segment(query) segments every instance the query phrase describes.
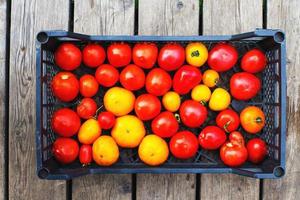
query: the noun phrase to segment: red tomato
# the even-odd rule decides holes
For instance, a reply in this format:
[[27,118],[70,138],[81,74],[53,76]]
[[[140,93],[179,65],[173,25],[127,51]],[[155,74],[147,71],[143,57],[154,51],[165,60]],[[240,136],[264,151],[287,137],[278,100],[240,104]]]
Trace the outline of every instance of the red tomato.
[[99,84],[104,86],[107,87],[111,87],[115,85],[119,79],[119,73],[117,69],[111,65],[107,64],[102,64],[104,65],[99,66],[96,71],[95,73],[95,77]]
[[143,70],[139,67],[134,64],[130,64],[123,69],[120,75],[120,81],[123,87],[129,90],[133,91],[141,89],[145,84],[145,74]]
[[104,48],[98,44],[89,44],[85,46],[82,52],[83,62],[87,67],[95,68],[102,64],[104,62],[106,55]]
[[79,67],[81,63],[82,57],[82,55],[80,49],[73,44],[69,43],[63,43],[57,48],[54,54],[54,58],[55,62],[60,68],[64,70],[69,71],[73,70]]
[[161,96],[168,92],[172,86],[172,80],[170,75],[165,71],[159,68],[154,68],[156,69],[152,69],[147,75],[146,80],[146,88],[147,92],[156,96]]
[[201,126],[205,121],[207,118],[207,113],[208,115],[207,108],[200,103],[193,100],[187,100],[182,103],[182,104],[179,111],[181,120],[186,126],[194,128]]
[[98,121],[100,125],[101,128],[107,130],[105,129],[110,129],[114,126],[115,122],[115,118],[114,114],[108,111],[104,112],[101,112],[98,116]]
[[135,64],[140,67],[147,69],[149,69],[153,67],[156,61],[158,53],[158,49],[155,43],[136,43],[133,49],[132,55],[134,64]]
[[266,67],[267,59],[264,53],[261,51],[257,49],[253,49],[249,51],[242,57],[241,64],[241,68],[245,71],[251,73],[256,73],[261,71]]
[[107,54],[108,60],[110,64],[116,67],[121,67],[125,66],[129,64],[131,60],[131,49],[129,45],[124,43],[114,43],[110,45],[107,50]]
[[51,82],[51,88],[54,95],[56,97],[62,101],[67,102],[74,100],[77,96],[79,92],[79,82],[74,74],[70,72],[58,72],[53,78]]
[[204,149],[210,150],[214,150],[219,148],[220,147],[225,143],[226,139],[226,135],[224,131],[218,127],[216,126],[207,126],[201,131],[198,137],[200,146]]
[[256,164],[262,162],[267,154],[267,146],[265,142],[261,139],[259,138],[256,138],[249,140],[247,144],[248,156],[248,160]]
[[[220,157],[221,159],[224,163],[225,164],[231,167],[236,167],[241,165],[247,160],[248,154],[247,150],[243,143],[240,143],[242,137],[242,141],[244,141],[243,137],[242,136],[239,132],[232,132],[229,137],[230,140],[228,141],[224,144],[223,145],[220,150]],[[231,136],[231,134],[235,134],[235,136]]]
[[234,111],[230,109],[228,109],[221,111],[217,116],[216,120],[216,124],[221,128],[225,130],[228,134],[229,133],[236,130],[239,126],[240,122],[239,115]]
[[72,110],[68,108],[62,108],[54,112],[51,123],[53,131],[59,135],[59,136],[66,137],[70,137],[76,134],[78,131],[81,125],[81,122],[79,116]]
[[86,74],[82,76],[79,81],[79,89],[82,96],[86,97],[90,97],[94,96],[97,92],[99,87],[98,83],[94,76],[87,74]]
[[96,114],[97,106],[96,102],[93,99],[89,98],[83,98],[77,107],[77,114],[83,119],[87,119],[91,118]]
[[179,125],[173,113],[168,111],[166,111],[161,113],[152,121],[151,125],[153,133],[163,138],[167,138],[172,136],[178,131]]
[[80,163],[84,165],[85,167],[85,165],[89,165],[92,161],[92,146],[90,145],[84,144],[80,147],[79,154],[79,159]]
[[197,85],[201,82],[202,78],[202,76],[201,71],[197,68],[193,66],[187,65],[185,65],[176,71],[176,72],[173,78],[173,87],[174,91],[181,95],[186,94]]
[[230,80],[230,92],[233,97],[238,100],[248,100],[252,98],[257,95],[257,94],[261,88],[261,82],[259,78],[252,74],[247,72],[240,72],[233,75]]
[[181,45],[173,43],[171,43],[163,46],[160,51],[158,57],[158,65],[163,69],[167,71],[172,71],[177,69],[181,66],[182,66],[185,60],[185,50]]
[[52,151],[56,160],[63,164],[68,164],[72,162],[77,158],[79,151],[79,146],[76,140],[69,138],[57,138],[53,144],[52,149]]
[[171,152],[176,158],[183,159],[187,159],[191,158],[195,156],[198,150],[199,145],[198,142],[197,138],[192,132],[188,131],[182,131],[177,133],[173,136],[172,137],[170,141],[169,146]]
[[238,53],[236,49],[231,45],[227,43],[218,43],[209,51],[208,60],[208,65],[214,70],[218,72],[221,72],[226,71],[232,68],[236,63],[238,59]]
[[136,99],[135,104],[135,112],[139,119],[140,118],[142,120],[148,120],[152,119],[158,115],[160,113],[161,109],[161,105],[160,101],[156,96],[149,94],[142,94]]
[[234,131],[229,134],[229,139],[231,143],[240,145],[244,146],[245,145],[245,141],[243,136],[240,132],[236,131]]

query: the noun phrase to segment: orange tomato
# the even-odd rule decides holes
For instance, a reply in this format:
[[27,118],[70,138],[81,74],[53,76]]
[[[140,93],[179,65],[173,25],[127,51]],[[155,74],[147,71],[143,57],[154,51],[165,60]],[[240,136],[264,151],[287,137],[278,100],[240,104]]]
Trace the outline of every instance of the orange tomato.
[[124,88],[118,87],[111,87],[105,94],[103,100],[104,106],[106,110],[111,112],[116,116],[121,116],[126,115],[132,111],[134,107],[135,99],[135,98],[134,94],[130,91]]
[[254,134],[255,134],[261,131],[265,125],[265,116],[262,110],[259,108],[255,106],[251,106],[244,108],[240,114],[240,119],[242,127],[249,133]]
[[216,71],[211,69],[207,69],[209,70],[206,70],[203,74],[202,80],[205,85],[209,87],[215,87],[217,84],[220,78],[219,73]]
[[126,116],[119,117],[117,118],[114,126],[111,132],[111,135],[119,146],[125,148],[134,148],[138,146],[144,137],[146,133],[146,131],[143,123],[140,119],[133,115],[124,115]]
[[138,151],[139,158],[146,164],[152,166],[156,166],[162,164],[167,160],[169,153],[168,145],[165,140],[158,136],[153,134],[148,134],[150,135],[145,136],[139,146]]
[[101,134],[101,128],[97,120],[96,120],[92,118],[87,120],[81,125],[81,126],[78,133],[78,139],[80,143],[85,144],[92,144]]
[[92,150],[93,158],[96,163],[101,166],[109,166],[113,164],[118,161],[119,155],[119,150],[118,146],[114,140],[111,136],[103,135],[105,136],[101,136],[93,143]]

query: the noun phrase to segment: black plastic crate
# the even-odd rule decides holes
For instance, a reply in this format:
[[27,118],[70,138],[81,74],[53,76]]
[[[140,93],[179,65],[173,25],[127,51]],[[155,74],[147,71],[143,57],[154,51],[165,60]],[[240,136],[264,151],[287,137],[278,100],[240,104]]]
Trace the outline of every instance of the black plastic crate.
[[[37,173],[40,178],[47,179],[68,179],[87,174],[110,173],[231,173],[258,178],[275,178],[282,177],[285,172],[286,115],[286,65],[285,36],[283,32],[279,30],[259,29],[252,32],[235,35],[215,36],[92,36],[62,31],[44,31],[37,34],[36,53],[36,92],[37,96],[36,105],[36,119]],[[78,102],[80,97],[69,103],[64,103],[56,99],[53,95],[50,88],[50,83],[53,76],[60,70],[54,63],[54,52],[58,45],[67,41],[72,42],[81,48],[86,44],[90,42],[98,42],[105,47],[112,42],[124,41],[131,45],[138,42],[145,41],[155,42],[160,48],[164,43],[171,42],[177,42],[184,46],[188,43],[194,41],[202,41],[207,47],[209,51],[215,43],[222,41],[228,41],[235,46],[239,53],[240,58],[247,50],[254,48],[258,48],[264,51],[268,58],[268,64],[265,70],[257,76],[261,77],[262,85],[262,89],[256,97],[248,101],[240,101],[232,100],[231,107],[235,110],[239,112],[246,106],[251,105],[256,105],[264,110],[266,117],[266,125],[261,133],[257,135],[251,135],[244,132],[241,127],[239,130],[245,137],[246,141],[251,138],[256,137],[260,137],[266,141],[268,145],[268,156],[263,163],[256,165],[247,162],[238,168],[231,168],[224,165],[219,157],[219,151],[207,151],[200,148],[197,154],[193,159],[185,160],[180,160],[175,158],[170,154],[169,158],[163,165],[155,167],[151,167],[144,164],[139,160],[137,153],[137,148],[133,149],[126,149],[120,148],[120,157],[117,163],[109,167],[103,167],[99,166],[94,163],[88,166],[82,167],[78,160],[68,165],[62,165],[55,161],[51,151],[52,144],[57,136],[52,130],[50,123],[53,112],[57,109],[63,107],[75,108]],[[239,61],[233,69],[221,74],[221,87],[229,89],[228,81],[232,74],[240,70]],[[213,124],[214,119],[217,113],[209,110],[209,119],[201,127],[192,129],[181,125],[180,130],[189,130],[198,135],[203,127],[209,124]],[[86,67],[81,66],[73,72],[79,77],[84,73],[94,74],[94,69],[90,69]],[[94,98],[99,106],[101,98],[107,89],[102,87]],[[151,132],[150,122],[146,122],[145,126],[147,133]],[[136,92],[134,92],[136,96],[145,92],[144,88]],[[206,64],[200,68],[202,72],[209,67]],[[189,94],[182,97],[182,100],[189,98]],[[102,134],[110,134],[107,130]]]

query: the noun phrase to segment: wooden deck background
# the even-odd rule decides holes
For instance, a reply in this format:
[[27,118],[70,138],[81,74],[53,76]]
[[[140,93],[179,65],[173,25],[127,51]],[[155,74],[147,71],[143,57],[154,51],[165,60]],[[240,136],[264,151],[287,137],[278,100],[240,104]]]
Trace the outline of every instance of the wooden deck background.
[[[252,200],[265,199],[280,199],[284,200],[299,199],[300,195],[300,102],[300,0],[294,0],[195,0],[86,0],[0,0],[0,132],[0,190],[0,199],[101,199],[125,200],[130,199],[176,199],[180,200],[193,199],[248,199]],[[92,175],[75,179],[71,181],[47,181],[38,179],[35,172],[35,69],[35,34],[41,30],[61,29],[90,34],[131,35],[137,34],[146,35],[172,35],[231,34],[254,30],[261,27],[268,28],[280,28],[286,32],[287,52],[288,101],[287,163],[286,175],[280,180],[258,180],[232,175],[195,175],[191,174],[161,175],[144,174],[132,175]]]

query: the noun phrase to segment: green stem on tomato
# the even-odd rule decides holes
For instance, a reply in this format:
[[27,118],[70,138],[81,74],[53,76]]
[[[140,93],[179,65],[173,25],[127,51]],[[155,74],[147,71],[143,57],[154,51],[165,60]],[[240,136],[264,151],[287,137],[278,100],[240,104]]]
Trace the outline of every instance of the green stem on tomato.
[[181,119],[179,114],[177,113],[174,114],[174,115],[176,119],[178,122],[179,123],[181,123]]

